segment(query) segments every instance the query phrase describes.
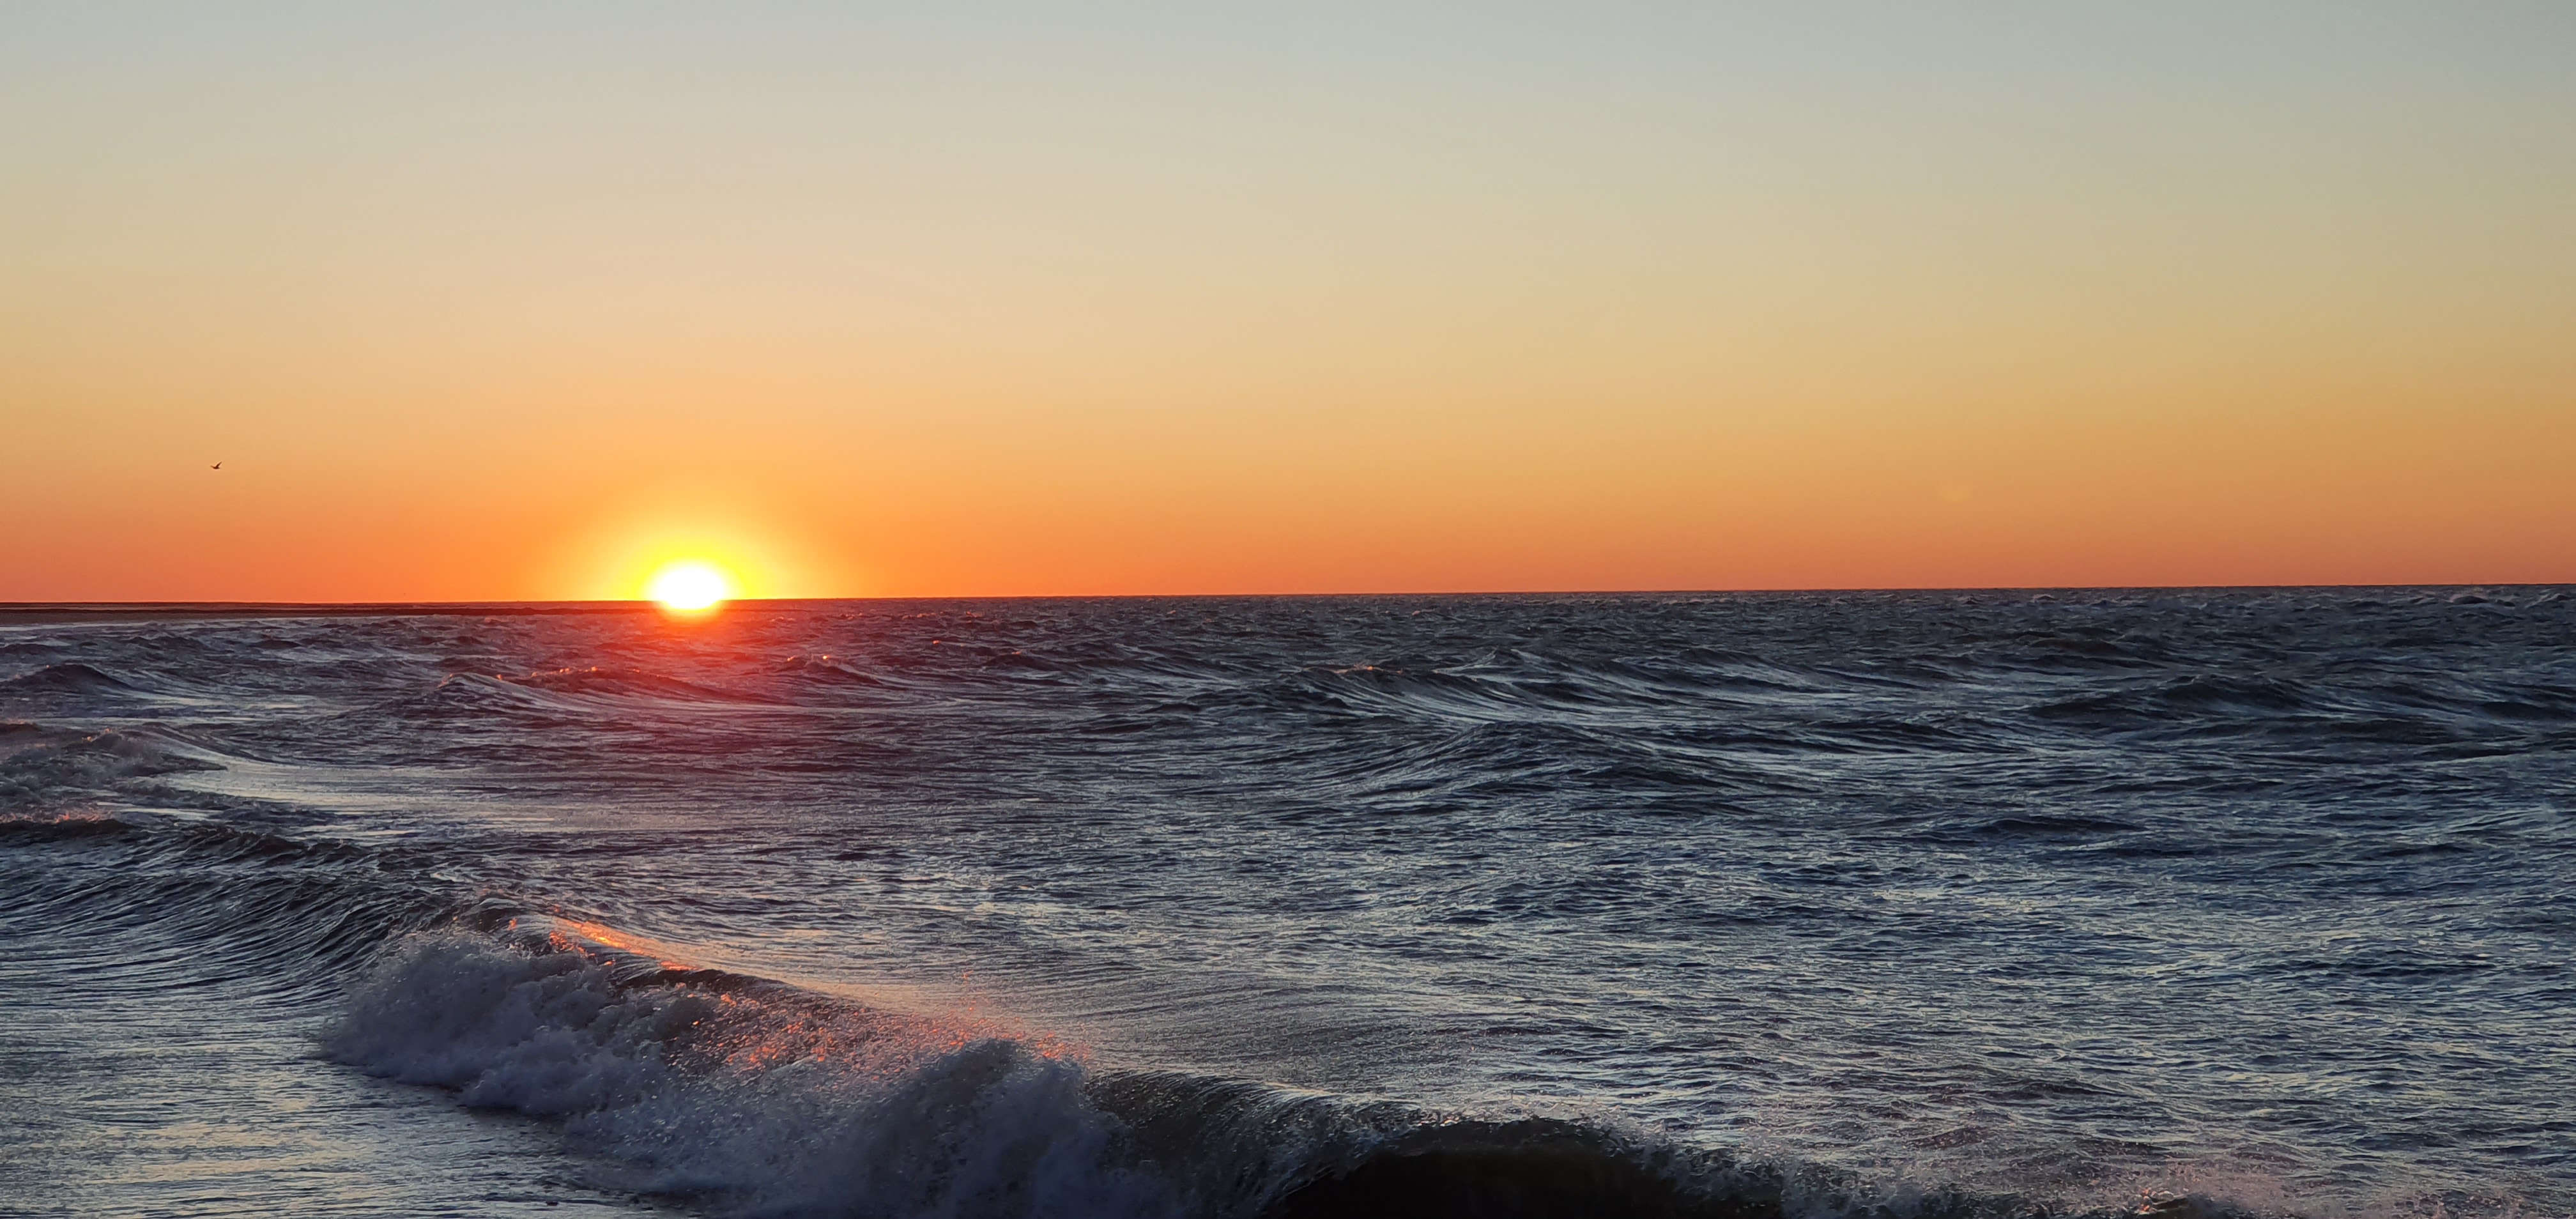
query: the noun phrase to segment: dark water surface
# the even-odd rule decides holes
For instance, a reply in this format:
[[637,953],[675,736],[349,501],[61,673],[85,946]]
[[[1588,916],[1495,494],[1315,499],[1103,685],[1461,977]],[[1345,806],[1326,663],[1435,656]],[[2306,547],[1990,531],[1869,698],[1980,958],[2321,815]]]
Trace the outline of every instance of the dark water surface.
[[0,618],[0,1211],[40,1214],[485,1214],[679,1211],[720,1215],[2015,1214],[2231,1209],[2270,1214],[2576,1215],[2576,596],[2516,589],[751,603],[699,624],[628,612]]

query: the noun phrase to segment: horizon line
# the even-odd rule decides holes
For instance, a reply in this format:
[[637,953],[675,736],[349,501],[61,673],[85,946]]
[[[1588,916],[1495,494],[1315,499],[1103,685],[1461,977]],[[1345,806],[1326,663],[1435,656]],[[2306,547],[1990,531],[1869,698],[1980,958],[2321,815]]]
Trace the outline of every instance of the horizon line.
[[[1961,585],[1722,588],[1482,589],[1423,591],[1306,591],[1292,592],[941,594],[731,598],[724,606],[787,606],[864,602],[999,601],[1199,600],[1444,597],[1601,597],[1973,593],[2217,592],[2386,589],[2576,589],[2571,582],[2504,581],[2500,582],[2246,584]],[[457,613],[509,610],[540,613],[639,612],[661,609],[659,602],[644,598],[534,598],[470,600],[90,600],[0,601],[0,619],[42,614],[84,616],[96,614],[209,612],[241,615],[285,611],[349,614],[398,610]]]

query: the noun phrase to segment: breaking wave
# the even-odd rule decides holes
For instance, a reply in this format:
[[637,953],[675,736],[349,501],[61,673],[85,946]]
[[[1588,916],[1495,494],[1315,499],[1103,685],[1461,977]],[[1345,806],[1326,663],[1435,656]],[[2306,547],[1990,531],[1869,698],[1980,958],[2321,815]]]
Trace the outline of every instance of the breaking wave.
[[2210,1196],[2151,1193],[2134,1206],[2071,1212],[2037,1199],[1870,1184],[1814,1167],[1757,1164],[1606,1125],[1542,1117],[1474,1117],[1180,1073],[1091,1071],[1079,1049],[974,1022],[869,1009],[760,979],[626,957],[563,931],[509,939],[445,928],[404,940],[369,972],[321,1043],[330,1058],[380,1076],[454,1090],[463,1104],[561,1120],[574,1141],[603,1159],[612,1185],[745,1216],[975,1219],[1221,1217],[1225,1219],[2022,1219],[2081,1215],[2211,1219],[2252,1214]]
[[1596,1124],[1541,1117],[1474,1117],[1165,1071],[1093,1073],[1080,1048],[973,1019],[875,1009],[763,979],[657,960],[600,942],[627,938],[597,925],[525,919],[493,934],[450,926],[401,939],[367,970],[320,1041],[326,1056],[374,1075],[453,1090],[465,1105],[560,1120],[574,1141],[600,1157],[617,1187],[760,1216],[1147,1217],[1602,1216],[1995,1215],[2044,1213],[2032,1203],[1945,1193],[1873,1194],[1824,1172],[1778,1170]]
[[652,1193],[709,1196],[758,1215],[1177,1215],[1174,1191],[1144,1168],[1116,1164],[1121,1125],[1085,1095],[1083,1067],[1064,1050],[966,1024],[837,1004],[775,983],[625,960],[562,931],[518,944],[453,929],[405,940],[354,991],[345,1014],[322,1038],[330,1057],[386,1078],[455,1089],[464,1104],[564,1119],[571,1134],[613,1162],[622,1186]]

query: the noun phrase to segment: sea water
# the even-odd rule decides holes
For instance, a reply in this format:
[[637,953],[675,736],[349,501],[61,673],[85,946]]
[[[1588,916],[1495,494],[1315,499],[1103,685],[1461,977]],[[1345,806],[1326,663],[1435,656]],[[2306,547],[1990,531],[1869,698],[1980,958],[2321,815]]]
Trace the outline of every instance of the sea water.
[[621,605],[0,613],[0,1212],[32,1215],[649,1213],[894,1216],[2452,1214],[2576,1215],[2576,597],[2551,588],[740,603],[699,621]]

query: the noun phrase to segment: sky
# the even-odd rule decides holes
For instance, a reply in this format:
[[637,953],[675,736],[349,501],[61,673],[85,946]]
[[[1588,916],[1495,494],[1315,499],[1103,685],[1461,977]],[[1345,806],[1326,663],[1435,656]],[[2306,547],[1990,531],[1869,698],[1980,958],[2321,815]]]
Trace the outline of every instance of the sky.
[[21,0],[0,8],[0,601],[548,599],[633,596],[661,560],[711,557],[756,597],[2381,583],[2576,583],[2576,4],[2537,2],[1566,4],[152,4]]

